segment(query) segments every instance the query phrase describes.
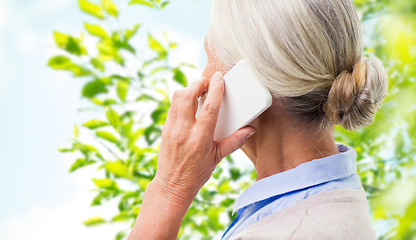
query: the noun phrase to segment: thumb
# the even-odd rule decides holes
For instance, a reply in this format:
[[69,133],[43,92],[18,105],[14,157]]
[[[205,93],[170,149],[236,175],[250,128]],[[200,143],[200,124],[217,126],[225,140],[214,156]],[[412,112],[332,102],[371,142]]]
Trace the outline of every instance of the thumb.
[[236,131],[236,132],[229,136],[220,140],[218,143],[218,148],[220,159],[221,159],[230,154],[241,147],[247,139],[255,133],[255,128],[251,126],[247,126]]

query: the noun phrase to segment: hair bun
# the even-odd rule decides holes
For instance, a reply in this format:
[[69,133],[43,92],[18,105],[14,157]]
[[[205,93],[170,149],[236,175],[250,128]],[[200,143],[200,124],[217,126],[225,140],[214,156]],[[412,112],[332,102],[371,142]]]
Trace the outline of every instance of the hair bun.
[[329,92],[327,101],[324,106],[324,111],[327,117],[336,125],[341,125],[348,130],[354,130],[369,125],[373,120],[375,114],[379,108],[387,92],[387,75],[380,61],[374,57],[368,59],[359,61],[354,65],[352,73],[345,70],[336,77]]

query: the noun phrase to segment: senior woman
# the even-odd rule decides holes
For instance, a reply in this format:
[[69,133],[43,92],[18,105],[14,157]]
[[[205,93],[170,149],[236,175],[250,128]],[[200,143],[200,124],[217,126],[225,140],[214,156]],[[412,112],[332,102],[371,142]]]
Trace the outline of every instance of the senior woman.
[[[211,23],[205,44],[208,60],[203,75],[206,79],[194,83],[182,90],[175,92],[162,135],[156,176],[146,189],[140,212],[128,239],[175,239],[182,220],[195,196],[208,179],[220,160],[240,147],[253,163],[257,172],[257,181],[236,200],[234,210],[239,213],[224,234],[223,239],[374,239],[365,193],[356,172],[355,158],[356,154],[351,147],[334,142],[334,125],[340,125],[351,131],[370,124],[386,93],[387,77],[380,62],[376,58],[364,58],[360,25],[352,0],[214,0]],[[263,85],[269,89],[273,96],[273,105],[248,125],[228,137],[218,141],[212,140],[224,89],[223,75],[237,62],[242,59],[246,60]],[[195,118],[198,97],[207,91],[207,96],[199,117]]]

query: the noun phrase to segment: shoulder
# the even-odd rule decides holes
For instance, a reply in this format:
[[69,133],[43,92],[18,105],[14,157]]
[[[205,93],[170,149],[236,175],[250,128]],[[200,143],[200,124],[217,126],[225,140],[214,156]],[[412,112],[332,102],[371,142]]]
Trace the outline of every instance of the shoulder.
[[237,235],[235,239],[243,240],[248,239],[348,239],[375,239],[375,235],[373,231],[364,190],[333,190],[318,194],[302,201],[285,209],[268,216],[253,224]]

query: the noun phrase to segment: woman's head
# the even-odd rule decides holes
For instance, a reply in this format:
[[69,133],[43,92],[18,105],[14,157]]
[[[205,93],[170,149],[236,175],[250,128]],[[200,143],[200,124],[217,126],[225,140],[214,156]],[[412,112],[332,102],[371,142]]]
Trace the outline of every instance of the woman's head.
[[374,115],[385,96],[387,87],[387,78],[381,63],[375,58],[365,59],[362,55],[363,48],[360,24],[352,1],[344,0],[213,0],[213,10],[211,24],[206,40],[207,49],[216,58],[212,61],[217,62],[217,69],[227,72],[238,60],[245,59],[262,82],[288,111],[303,123],[316,125],[319,129],[324,129],[337,123],[351,130],[365,126],[372,122]]

